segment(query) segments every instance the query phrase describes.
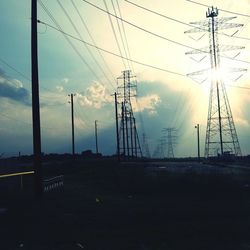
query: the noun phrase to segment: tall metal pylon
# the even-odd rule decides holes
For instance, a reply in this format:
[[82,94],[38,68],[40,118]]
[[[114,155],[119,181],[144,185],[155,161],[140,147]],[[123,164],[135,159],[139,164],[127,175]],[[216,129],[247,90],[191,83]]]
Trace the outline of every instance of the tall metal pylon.
[[120,129],[118,134],[119,138],[117,141],[119,150],[119,157],[128,159],[129,158],[133,158],[142,157],[142,152],[136,126],[136,120],[134,116],[132,107],[131,98],[136,96],[136,84],[131,81],[133,77],[130,70],[123,71],[121,76],[117,78],[117,99],[116,103],[117,110],[119,109],[117,106],[120,106],[120,113],[117,115],[120,120]]
[[143,133],[143,142],[142,147],[143,155],[147,158],[151,158],[150,151],[149,152],[149,147],[146,135],[147,134]]
[[[198,50],[191,51],[186,53],[187,54],[209,53],[211,66],[211,80],[209,102],[206,133],[205,146],[205,158],[219,156],[225,157],[229,155],[241,156],[241,151],[230,105],[225,86],[223,77],[221,73],[220,52],[239,50],[245,47],[237,46],[219,45],[218,36],[218,31],[231,28],[241,27],[243,24],[229,23],[227,21],[234,19],[230,17],[218,18],[218,9],[213,7],[208,9],[206,16],[208,21],[191,23],[200,26],[184,33],[202,32],[207,31],[209,32],[209,47]],[[188,75],[191,76],[196,76],[202,73],[202,71],[198,71]],[[234,69],[234,72],[240,72],[244,69]]]
[[176,135],[174,134],[176,131],[176,129],[174,128],[165,128],[162,130],[165,134],[166,132],[166,137],[167,153],[167,158],[174,158],[174,146],[176,143]]

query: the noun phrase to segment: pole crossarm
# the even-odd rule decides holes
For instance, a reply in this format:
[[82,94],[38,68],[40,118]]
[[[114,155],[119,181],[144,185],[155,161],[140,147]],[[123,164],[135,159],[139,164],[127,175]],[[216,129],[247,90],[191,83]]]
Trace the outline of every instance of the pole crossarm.
[[[140,145],[138,133],[137,134],[136,120],[134,116],[132,104],[132,98],[136,97],[137,87],[136,81],[132,80],[136,77],[132,75],[130,70],[126,70],[122,72],[122,75],[117,78],[117,93],[115,93],[116,120],[118,125],[118,119],[120,119],[120,128],[117,134],[117,149],[118,159],[122,158],[126,159],[135,158],[142,155],[142,151]],[[120,109],[120,113],[118,115],[118,109]]]

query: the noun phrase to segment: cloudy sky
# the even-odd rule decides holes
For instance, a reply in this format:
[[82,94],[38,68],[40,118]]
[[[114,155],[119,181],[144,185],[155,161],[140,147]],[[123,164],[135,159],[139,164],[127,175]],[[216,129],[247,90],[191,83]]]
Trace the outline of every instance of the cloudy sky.
[[[196,155],[196,131],[194,127],[198,122],[201,127],[201,149],[203,154],[208,109],[209,81],[202,82],[206,77],[206,73],[199,75],[194,80],[186,74],[210,68],[209,57],[202,54],[185,55],[194,48],[203,48],[209,45],[209,34],[193,33],[183,33],[192,28],[184,23],[206,20],[207,5],[219,7],[219,17],[237,17],[229,22],[244,24],[242,27],[225,30],[218,37],[220,45],[244,46],[244,50],[231,52],[222,52],[221,65],[225,68],[249,69],[250,59],[250,0],[199,0],[195,2],[184,0],[169,1],[163,0],[131,0],[131,2],[123,0],[57,0],[38,0],[38,19],[46,24],[38,23],[40,99],[41,111],[42,151],[46,153],[58,153],[71,152],[71,114],[68,94],[74,93],[76,152],[95,148],[94,131],[94,121],[98,119],[99,150],[104,154],[115,154],[115,128],[114,99],[112,95],[117,89],[117,77],[121,76],[123,70],[131,69],[137,80],[137,101],[132,102],[142,145],[142,133],[146,135],[152,155],[163,137],[162,128],[175,128],[177,137],[174,152],[179,157]],[[7,156],[32,153],[31,81],[30,36],[31,1],[25,0],[0,1],[0,31],[2,35],[0,41],[1,52],[0,57],[0,152]],[[250,91],[249,70],[242,75],[238,72],[225,75],[225,82],[242,151],[244,155],[250,154]],[[166,16],[160,16],[134,5],[133,3]],[[108,15],[105,10],[124,19],[123,23],[112,15]],[[54,28],[59,26],[63,31],[71,36],[65,36]],[[129,57],[133,62],[120,58],[121,53],[124,58]],[[227,59],[238,54],[235,60]]]

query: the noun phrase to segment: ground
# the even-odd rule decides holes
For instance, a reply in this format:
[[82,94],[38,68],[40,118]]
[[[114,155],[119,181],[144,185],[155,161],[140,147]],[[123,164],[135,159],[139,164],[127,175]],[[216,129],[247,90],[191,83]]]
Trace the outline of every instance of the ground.
[[59,174],[64,174],[64,186],[44,194],[42,199],[34,198],[32,182],[32,176],[28,176],[24,179],[22,191],[18,178],[12,178],[1,185],[0,218],[0,249],[7,250],[25,249],[30,250],[94,249],[103,250],[163,250],[188,249],[192,250],[219,249],[241,250],[250,249],[250,192],[248,184],[250,171],[241,171],[224,167],[215,167],[203,164],[192,163],[139,163],[119,164],[112,160],[71,161],[65,162],[55,162],[44,165],[44,179]]

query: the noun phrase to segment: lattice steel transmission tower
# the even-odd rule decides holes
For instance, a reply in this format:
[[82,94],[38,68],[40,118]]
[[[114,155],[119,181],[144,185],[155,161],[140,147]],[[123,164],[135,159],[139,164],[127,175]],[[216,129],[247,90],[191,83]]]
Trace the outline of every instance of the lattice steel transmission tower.
[[[241,156],[241,151],[231,109],[224,82],[223,77],[221,73],[220,52],[239,50],[245,47],[237,46],[219,45],[218,37],[218,33],[222,30],[244,26],[241,24],[227,23],[235,17],[218,18],[218,9],[213,7],[208,9],[206,16],[209,21],[199,22],[193,22],[192,25],[198,25],[197,27],[184,33],[205,32],[203,31],[209,32],[209,46],[210,47],[192,51],[185,53],[191,55],[201,53],[209,53],[211,66],[211,83],[210,92],[208,113],[205,146],[205,157],[226,156],[230,155]],[[194,77],[202,73],[202,71],[198,71],[188,75]],[[239,69],[235,68],[232,72],[237,72],[246,71],[243,69]]]
[[176,129],[174,128],[164,128],[162,131],[167,134],[166,135],[165,139],[166,137],[167,153],[167,158],[174,158],[174,147],[176,143],[176,137],[175,132],[176,134]]
[[130,70],[123,71],[121,76],[117,78],[117,93],[114,95],[117,96],[115,106],[116,104],[116,110],[120,110],[120,114],[117,114],[118,124],[120,123],[120,126],[117,132],[117,152],[120,158],[133,158],[142,157],[142,152],[136,126],[136,120],[134,116],[132,107],[131,98],[136,97],[136,83],[131,81],[133,77]]
[[146,135],[147,134],[143,133],[143,139],[142,150],[144,157],[149,158],[151,158],[150,151],[149,152],[149,147]]
[[157,144],[155,149],[153,153],[153,158],[165,158],[166,156],[165,152],[166,144],[166,139],[162,137],[162,138],[157,141]]

